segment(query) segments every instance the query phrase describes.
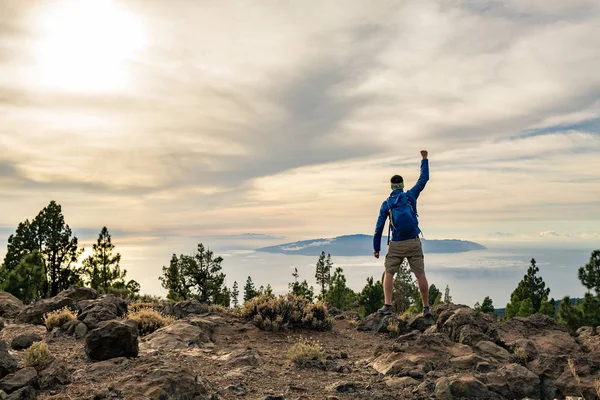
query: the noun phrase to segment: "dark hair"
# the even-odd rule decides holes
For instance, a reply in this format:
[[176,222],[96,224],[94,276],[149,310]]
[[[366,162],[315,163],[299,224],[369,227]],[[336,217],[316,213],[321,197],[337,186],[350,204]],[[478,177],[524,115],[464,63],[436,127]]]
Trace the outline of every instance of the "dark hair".
[[394,175],[390,180],[392,184],[396,184],[403,183],[403,179],[402,176],[398,175]]

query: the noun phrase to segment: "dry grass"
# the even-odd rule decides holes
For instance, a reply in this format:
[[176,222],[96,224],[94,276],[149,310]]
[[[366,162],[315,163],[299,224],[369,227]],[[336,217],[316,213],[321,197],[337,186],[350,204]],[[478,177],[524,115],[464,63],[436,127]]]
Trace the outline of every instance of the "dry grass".
[[48,347],[45,342],[34,342],[30,347],[25,350],[25,356],[26,364],[30,367],[38,368],[44,365],[50,356],[50,352]]
[[134,302],[130,304],[129,303],[128,308],[129,312],[135,312],[139,311],[143,309],[156,309],[156,304],[152,302]]
[[249,320],[253,320],[257,327],[263,330],[277,331],[287,329],[300,328],[324,331],[329,330],[333,327],[333,322],[324,303],[311,303],[306,299],[292,294],[288,294],[277,297],[265,295],[254,298],[244,304],[240,311],[240,316]]
[[323,358],[323,350],[321,345],[318,341],[303,339],[301,339],[291,347],[287,354],[287,359],[291,362],[298,366],[302,366],[312,361],[321,361]]
[[569,358],[568,360],[568,364],[570,371],[577,383],[577,388],[579,392],[581,398],[585,398],[584,397],[583,391],[581,385],[581,380],[576,370],[576,368],[573,359]]
[[77,312],[65,307],[64,308],[48,313],[44,314],[43,320],[47,330],[51,331],[55,328],[61,328],[64,324],[77,318]]
[[594,383],[595,383],[595,388],[598,398],[600,398],[600,379],[596,379]]
[[208,306],[208,311],[209,313],[220,314],[227,314],[231,313],[231,310],[225,306],[213,304]]
[[141,308],[136,311],[130,312],[126,317],[127,320],[131,320],[136,322],[138,326],[139,335],[143,336],[147,335],[159,329],[172,324],[177,320],[174,317],[165,315],[161,313],[153,308]]
[[351,320],[348,320],[349,325],[353,327],[353,328],[357,328],[358,327],[360,322],[358,320],[354,319],[349,319]]
[[529,355],[525,349],[521,347],[517,347],[514,351],[513,356],[513,361],[524,366],[526,365],[529,359]]
[[388,335],[393,338],[398,336],[399,334],[399,322],[396,322],[392,321],[387,324]]

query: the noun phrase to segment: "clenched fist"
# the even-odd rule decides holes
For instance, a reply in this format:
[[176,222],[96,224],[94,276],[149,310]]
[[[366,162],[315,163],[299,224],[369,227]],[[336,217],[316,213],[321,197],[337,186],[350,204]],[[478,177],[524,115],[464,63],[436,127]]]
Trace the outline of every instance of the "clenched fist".
[[421,150],[421,152],[420,152],[422,156],[423,159],[426,159],[428,156],[428,151],[426,150]]

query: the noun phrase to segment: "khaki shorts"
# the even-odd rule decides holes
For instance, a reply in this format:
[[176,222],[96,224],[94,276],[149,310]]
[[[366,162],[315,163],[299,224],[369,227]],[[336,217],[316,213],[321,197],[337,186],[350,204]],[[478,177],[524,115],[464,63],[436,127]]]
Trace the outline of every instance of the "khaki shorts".
[[401,241],[392,241],[389,245],[385,259],[385,270],[387,273],[396,274],[399,270],[405,258],[407,259],[411,270],[414,274],[424,274],[424,257],[422,249],[422,244],[418,236],[412,239]]

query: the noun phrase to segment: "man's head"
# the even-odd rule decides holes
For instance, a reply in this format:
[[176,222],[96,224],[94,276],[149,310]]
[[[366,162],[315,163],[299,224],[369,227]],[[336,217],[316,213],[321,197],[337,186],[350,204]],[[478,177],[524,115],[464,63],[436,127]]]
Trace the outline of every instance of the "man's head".
[[398,175],[394,175],[391,179],[390,181],[392,190],[402,189],[404,188],[404,184],[402,176]]

